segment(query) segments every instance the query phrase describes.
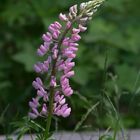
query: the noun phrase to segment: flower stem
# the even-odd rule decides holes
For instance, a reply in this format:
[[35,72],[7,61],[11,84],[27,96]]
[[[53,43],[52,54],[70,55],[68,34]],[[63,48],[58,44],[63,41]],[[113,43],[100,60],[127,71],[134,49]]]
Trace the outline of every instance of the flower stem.
[[53,111],[53,104],[54,92],[54,88],[52,87],[50,87],[50,93],[49,102],[50,100],[49,105],[49,110],[47,123],[45,133],[45,140],[48,140],[46,138],[50,137],[49,136],[49,134],[51,123]]
[[[50,132],[49,134],[52,119],[53,109],[53,104],[54,96],[55,88],[51,86],[50,87],[49,92],[50,90],[49,101],[49,105],[48,114],[48,118],[46,126],[46,129],[44,134],[45,138],[45,140],[47,140],[47,137],[48,139]],[[60,48],[65,37],[69,30],[70,29],[65,28],[65,29],[58,43],[59,52],[60,52]],[[56,76],[56,64],[58,57],[59,59],[59,54],[58,56],[54,61],[52,69],[51,76]]]

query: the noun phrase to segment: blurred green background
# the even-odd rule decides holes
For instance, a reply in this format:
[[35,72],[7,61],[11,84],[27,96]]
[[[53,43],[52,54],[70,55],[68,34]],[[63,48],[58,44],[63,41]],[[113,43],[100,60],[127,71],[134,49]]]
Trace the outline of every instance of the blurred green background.
[[[82,35],[83,39],[81,40],[76,60],[75,75],[71,81],[72,85],[75,90],[75,95],[72,96],[69,102],[72,107],[72,115],[67,119],[58,118],[58,129],[72,130],[89,108],[99,101],[100,103],[96,109],[90,113],[79,130],[92,130],[100,128],[114,127],[116,118],[116,114],[118,115],[122,125],[126,128],[140,128],[140,61],[140,0],[108,0],[101,6],[93,19],[89,24],[88,31]],[[47,28],[50,23],[58,19],[58,14],[61,12],[68,12],[68,8],[72,5],[83,2],[83,0],[13,0],[0,0],[0,133],[7,133],[13,131],[14,128],[10,125],[13,121],[21,120],[22,117],[27,115],[29,109],[28,104],[29,100],[36,94],[32,87],[32,82],[36,75],[33,69],[33,64],[37,61],[36,50],[42,41],[41,38],[42,34],[47,31]],[[113,105],[110,103],[113,103],[117,113],[113,109]]]

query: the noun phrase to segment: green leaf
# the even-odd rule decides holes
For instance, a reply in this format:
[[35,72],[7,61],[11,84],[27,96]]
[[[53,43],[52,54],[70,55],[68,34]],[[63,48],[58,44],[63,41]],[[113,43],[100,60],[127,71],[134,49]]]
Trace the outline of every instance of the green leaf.
[[90,28],[89,32],[84,38],[85,41],[88,42],[92,43],[97,42],[101,42],[108,45],[109,46],[118,48],[123,50],[132,52],[137,53],[138,53],[140,43],[139,42],[138,35],[140,31],[140,28],[137,28],[137,32],[136,29],[130,29],[133,27],[131,27],[132,25],[131,24],[128,28],[131,31],[127,31],[127,28],[126,29],[120,30],[120,29],[119,25],[115,24],[111,22],[109,22],[99,18],[96,19],[90,22]]
[[82,66],[77,66],[75,69],[75,76],[73,78],[74,81],[82,85],[85,85],[87,83],[89,75],[87,68]]
[[[131,91],[133,90],[135,82],[137,78],[138,72],[135,68],[130,66],[126,64],[124,64],[122,65],[116,66],[116,70],[118,77],[117,82],[118,86],[124,89]],[[140,84],[139,82],[138,86]]]
[[30,71],[29,72],[33,71],[33,66],[36,62],[37,60],[37,56],[34,54],[36,54],[35,49],[31,45],[27,43],[27,45],[25,42],[24,46],[25,44],[24,50],[21,52],[20,52],[13,56],[13,59],[18,62],[24,64],[26,71]]
[[0,80],[0,90],[4,89],[5,88],[11,87],[12,85],[10,81],[5,81],[1,82]]
[[106,6],[110,7],[114,10],[118,10],[116,11],[120,12],[124,11],[124,5],[125,3],[124,2],[126,1],[122,0],[114,0],[110,1],[106,1]]

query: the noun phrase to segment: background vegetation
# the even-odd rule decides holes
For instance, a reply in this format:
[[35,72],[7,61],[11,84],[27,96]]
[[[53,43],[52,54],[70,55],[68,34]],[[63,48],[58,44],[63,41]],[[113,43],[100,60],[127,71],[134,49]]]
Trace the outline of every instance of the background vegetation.
[[[79,121],[83,115],[87,113],[86,120],[83,121],[82,127],[75,129],[86,130],[102,129],[109,127],[115,128],[116,123],[120,122],[121,126],[127,128],[140,128],[140,123],[139,119],[140,113],[140,15],[139,0],[107,0],[98,11],[93,20],[89,24],[89,28],[87,32],[82,35],[83,39],[80,43],[78,55],[76,59],[76,65],[75,69],[76,73],[75,77],[71,81],[76,93],[69,100],[73,110],[71,116],[67,119],[63,119],[59,118],[58,123],[58,129],[72,130]],[[7,133],[13,131],[13,127],[10,123],[21,119],[22,117],[27,115],[28,111],[28,101],[36,94],[31,84],[36,75],[33,71],[33,64],[37,61],[36,50],[41,43],[41,37],[43,33],[47,31],[47,28],[50,23],[57,19],[59,12],[67,12],[69,7],[74,4],[82,2],[83,0],[36,0],[0,0],[0,133]],[[99,105],[93,110],[87,110],[90,108],[99,101]],[[91,112],[89,115],[87,111]]]

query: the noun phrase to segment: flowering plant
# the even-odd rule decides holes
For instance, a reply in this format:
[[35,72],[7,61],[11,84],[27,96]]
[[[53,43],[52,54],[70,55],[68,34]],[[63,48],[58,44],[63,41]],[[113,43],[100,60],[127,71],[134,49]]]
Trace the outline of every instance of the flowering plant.
[[74,71],[71,69],[75,66],[75,62],[72,60],[76,57],[76,53],[78,50],[78,42],[82,37],[78,34],[87,30],[86,25],[88,21],[92,19],[93,14],[97,11],[97,9],[104,0],[94,0],[87,2],[81,3],[79,9],[77,5],[70,7],[68,15],[60,13],[58,18],[61,20],[62,24],[57,21],[51,24],[48,28],[48,33],[43,34],[42,38],[44,42],[37,50],[37,54],[41,57],[45,58],[43,62],[37,62],[34,66],[35,72],[41,74],[43,78],[37,77],[33,82],[33,86],[37,91],[37,96],[30,101],[29,105],[31,109],[28,116],[32,119],[39,117],[47,118],[47,122],[45,131],[43,132],[42,139],[47,140],[50,136],[50,129],[52,117],[54,115],[65,117],[69,116],[71,112],[71,106],[70,108],[66,102],[65,97],[69,97],[73,94],[73,90],[69,83],[69,79],[74,75]]

